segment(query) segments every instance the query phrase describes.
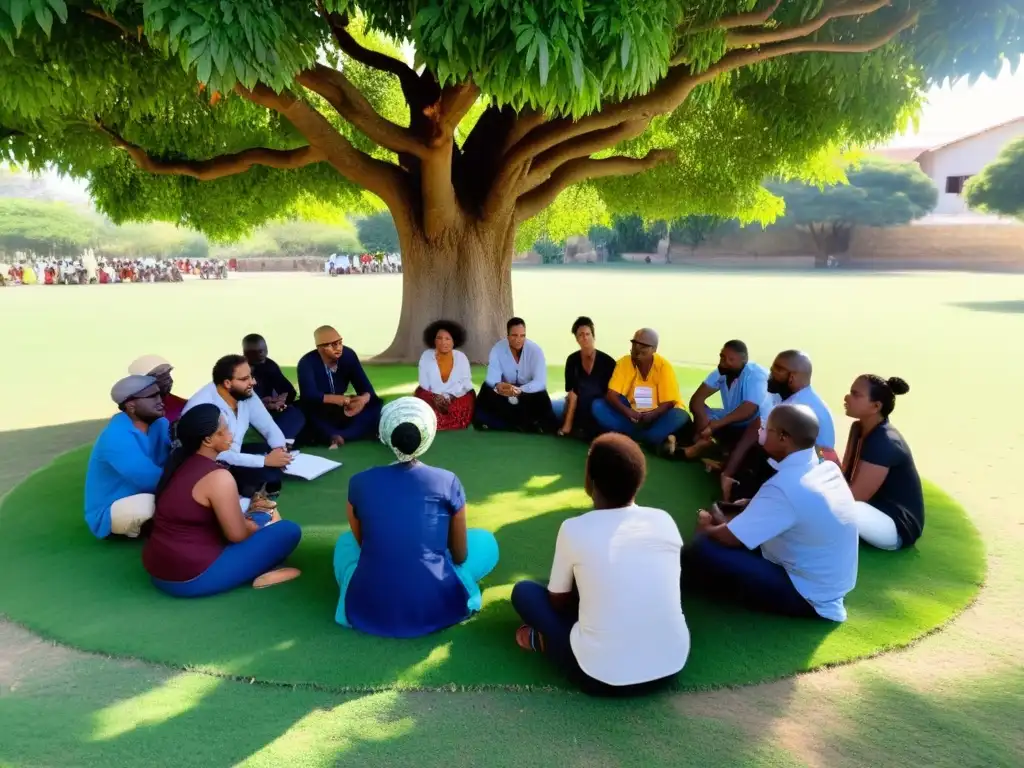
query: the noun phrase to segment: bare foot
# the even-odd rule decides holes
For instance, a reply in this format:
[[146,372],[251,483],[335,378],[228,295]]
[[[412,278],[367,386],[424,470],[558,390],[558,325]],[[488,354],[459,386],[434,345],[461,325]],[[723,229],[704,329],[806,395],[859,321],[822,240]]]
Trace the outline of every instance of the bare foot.
[[292,567],[284,567],[266,572],[255,579],[252,584],[254,588],[260,589],[272,586],[296,579],[301,575],[301,571]]
[[721,471],[723,467],[723,462],[714,460],[715,459],[704,458],[702,461],[705,467],[706,472],[710,473]]
[[695,459],[708,447],[712,444],[712,440],[698,439],[695,443],[688,447],[684,448],[684,454],[687,459],[691,460]]
[[677,440],[675,435],[670,435],[665,441],[663,448],[664,455],[668,457],[672,457],[675,455],[677,448]]

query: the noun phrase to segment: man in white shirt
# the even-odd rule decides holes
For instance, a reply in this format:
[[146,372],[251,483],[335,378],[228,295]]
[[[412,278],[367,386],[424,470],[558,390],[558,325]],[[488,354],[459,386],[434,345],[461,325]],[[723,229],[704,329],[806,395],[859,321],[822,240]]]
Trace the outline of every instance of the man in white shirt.
[[[283,469],[293,460],[286,447],[286,438],[259,397],[253,397],[255,382],[248,362],[242,355],[228,355],[218,360],[213,369],[213,381],[196,392],[185,405],[183,413],[202,403],[212,403],[220,409],[233,436],[231,449],[218,455],[218,461],[226,465],[236,479],[241,497],[250,497],[265,485],[267,492],[272,494],[280,491]],[[250,425],[264,437],[265,443],[242,444]]]
[[514,317],[507,321],[507,337],[495,344],[490,353],[486,377],[478,395],[474,417],[474,426],[479,429],[509,430],[527,432],[554,433],[558,427],[549,394],[546,389],[547,373],[545,356],[540,346],[526,337],[526,325],[523,319]]
[[732,498],[750,498],[773,473],[764,451],[760,447],[764,426],[773,408],[780,404],[809,406],[816,416],[820,427],[815,447],[819,455],[838,464],[839,460],[835,452],[835,429],[833,417],[828,407],[811,386],[813,368],[809,356],[797,350],[786,350],[777,355],[771,367],[767,384],[767,395],[758,409],[758,416],[748,424],[746,430],[730,455],[722,473],[721,482],[723,500],[728,501]]
[[674,520],[663,510],[637,506],[634,500],[645,478],[646,464],[642,449],[626,435],[607,433],[592,443],[586,466],[585,487],[594,502],[594,511],[564,521],[559,531],[548,587],[530,580],[516,583],[510,600],[525,623],[516,634],[520,647],[541,652],[585,692],[596,695],[633,695],[656,689],[675,679],[687,660],[691,639],[681,607],[679,581],[682,540]]
[[[738,601],[752,609],[798,617],[818,617],[837,622],[846,621],[845,595],[856,585],[859,540],[855,518],[855,501],[838,464],[820,461],[814,449],[818,433],[818,418],[807,405],[776,405],[766,423],[764,448],[777,471],[748,502],[716,506],[710,511],[699,511],[697,534],[685,557],[687,585],[701,586],[717,595]],[[741,510],[729,521],[734,508]]]

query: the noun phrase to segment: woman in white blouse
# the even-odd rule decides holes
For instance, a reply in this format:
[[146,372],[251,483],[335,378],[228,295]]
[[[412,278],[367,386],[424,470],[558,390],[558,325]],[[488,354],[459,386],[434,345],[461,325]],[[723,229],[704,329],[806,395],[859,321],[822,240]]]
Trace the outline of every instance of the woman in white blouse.
[[427,348],[419,360],[419,386],[414,394],[433,408],[437,416],[438,430],[466,429],[472,421],[475,403],[475,394],[469,359],[458,349],[466,340],[466,330],[455,321],[439,320],[430,324],[424,331],[424,343]]

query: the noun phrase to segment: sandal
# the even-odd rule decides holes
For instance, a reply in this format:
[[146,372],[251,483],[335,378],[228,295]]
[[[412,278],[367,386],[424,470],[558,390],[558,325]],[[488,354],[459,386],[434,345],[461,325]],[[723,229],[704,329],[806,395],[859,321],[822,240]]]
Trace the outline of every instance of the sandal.
[[533,652],[543,652],[543,636],[533,628],[524,624],[519,627],[516,632],[516,641],[521,649]]

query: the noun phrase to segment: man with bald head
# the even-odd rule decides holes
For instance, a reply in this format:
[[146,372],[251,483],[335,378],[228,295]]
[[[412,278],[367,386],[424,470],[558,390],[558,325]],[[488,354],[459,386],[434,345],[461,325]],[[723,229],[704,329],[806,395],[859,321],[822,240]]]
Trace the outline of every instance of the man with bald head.
[[858,566],[858,538],[854,498],[837,463],[820,461],[814,447],[819,437],[819,420],[812,409],[805,405],[780,404],[771,411],[764,428],[764,448],[776,472],[749,501],[718,505],[698,513],[697,534],[684,555],[684,585],[702,588],[720,597],[733,599],[752,609],[798,617],[821,618],[836,622],[846,621],[845,596],[855,586]]
[[594,401],[592,413],[599,426],[605,431],[626,434],[635,440],[663,449],[669,455],[675,454],[676,433],[686,425],[690,417],[684,409],[675,372],[670,362],[657,353],[659,338],[657,332],[649,328],[639,329],[632,337],[630,354],[620,359],[616,364],[605,400]]
[[[303,356],[297,365],[300,399],[309,424],[319,439],[335,449],[353,440],[376,438],[382,405],[355,351],[344,345],[342,337],[333,327],[324,325],[314,331],[315,349]],[[346,394],[351,386],[355,394]]]
[[757,418],[750,422],[723,469],[721,480],[723,499],[736,498],[737,490],[741,496],[751,497],[773,473],[764,452],[759,446],[761,430],[773,408],[781,404],[808,406],[816,415],[819,426],[816,447],[820,456],[838,464],[839,460],[835,452],[835,427],[831,411],[811,386],[813,368],[809,356],[799,350],[786,350],[777,355],[771,367],[767,384],[767,396],[760,406]]

